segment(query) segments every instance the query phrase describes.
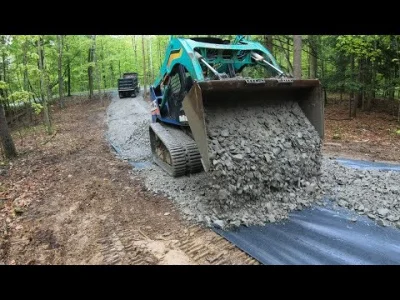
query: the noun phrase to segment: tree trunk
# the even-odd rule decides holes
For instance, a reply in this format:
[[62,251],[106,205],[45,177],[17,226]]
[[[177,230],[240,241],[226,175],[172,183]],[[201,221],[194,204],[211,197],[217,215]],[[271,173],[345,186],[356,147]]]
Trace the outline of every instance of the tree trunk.
[[[372,61],[374,62],[371,62],[372,67],[371,76],[371,83],[372,89],[370,94],[367,100],[367,110],[371,110],[372,108],[372,100],[375,99],[376,95],[376,86],[377,66],[376,61]],[[376,51],[377,47],[377,42],[375,39],[374,44],[374,48]]]
[[107,89],[106,71],[106,68],[104,64],[104,45],[105,44],[101,43],[101,50],[100,54],[101,64],[101,70],[100,75],[101,73],[101,77],[103,80],[103,88],[106,89]]
[[138,68],[137,50],[136,37],[134,34],[132,37],[132,41],[134,56],[134,69],[137,70]]
[[[101,95],[101,78],[100,69],[98,63],[96,51],[96,35],[93,35],[93,61],[95,66],[94,70],[95,74],[95,79],[98,91],[98,94]],[[101,99],[103,98],[101,97],[100,97]]]
[[104,90],[107,89],[107,84],[106,77],[105,72],[106,74],[106,68],[104,62],[104,45],[102,41],[100,40],[99,39],[100,48],[99,54],[101,61],[101,67],[99,71],[100,77],[100,81],[103,81],[103,88]]
[[368,94],[367,92],[366,106],[366,110],[369,111],[371,110],[372,106],[372,99],[374,99],[375,95],[375,88],[376,84],[375,81],[376,73],[375,62],[370,61],[371,69],[371,75],[370,80],[371,90]]
[[4,108],[2,104],[0,104],[0,139],[2,146],[4,150],[5,156],[8,159],[12,158],[17,156],[17,154],[15,146],[11,135],[8,126],[5,114]]
[[374,64],[369,58],[365,60],[365,63],[363,67],[363,77],[364,87],[363,91],[364,103],[364,110],[369,111],[371,102],[370,100],[372,97],[372,93],[374,84],[373,80],[374,72]]
[[272,56],[273,54],[273,35],[266,35],[264,36],[266,48],[268,49]]
[[40,92],[42,100],[43,109],[44,117],[44,121],[46,128],[46,130],[48,134],[52,134],[52,128],[51,121],[48,108],[48,102],[47,104],[48,98],[47,100],[45,94],[47,90],[48,97],[48,86],[46,80],[44,57],[43,40],[44,39],[40,36],[37,43],[38,47],[39,62],[40,78]]
[[24,42],[23,49],[23,71],[24,69],[23,76],[23,87],[25,91],[29,91],[28,78],[28,72],[27,67],[28,59],[27,55],[28,49],[28,42],[27,38]]
[[[353,106],[352,102],[355,101],[354,96],[354,89],[352,88],[350,92],[349,105],[349,117],[352,118],[353,116]],[[352,55],[351,58],[351,72],[350,76],[351,80],[351,83],[354,83],[354,76],[355,62],[354,55]]]
[[[400,124],[400,99],[399,94],[400,96],[400,92],[399,90],[397,94],[398,100],[398,121]],[[398,35],[395,39],[396,42],[397,58],[400,59],[399,45],[398,40]],[[400,80],[400,66],[398,66],[398,77]],[[395,75],[396,77],[396,74]]]
[[347,61],[343,54],[344,53],[339,52],[338,55],[338,70],[337,68],[338,73],[342,79],[339,85],[340,93],[340,101],[339,103],[341,104],[343,100],[343,95],[345,92],[346,77],[346,73]]
[[[353,117],[355,118],[357,113],[357,109],[360,103],[361,97],[362,99],[361,93],[362,92],[358,91],[354,98],[354,102],[352,108],[351,117]],[[359,59],[358,64],[359,70],[357,78],[359,83],[361,82],[361,59]],[[352,65],[352,66],[354,70],[354,65]],[[354,96],[354,91],[353,94]]]
[[[396,65],[393,65],[393,70],[391,67],[389,73],[390,74],[389,79],[389,100],[392,100],[393,102],[395,95],[395,85],[394,80],[396,80]],[[394,45],[396,41],[396,39],[395,35],[390,35],[390,42],[391,48],[393,47],[394,49]],[[397,48],[396,50],[398,50]]]
[[293,61],[294,75],[295,79],[301,79],[302,75],[302,63],[301,65],[302,59],[301,55],[302,49],[302,39],[301,35],[295,35],[293,36],[294,48]]
[[389,97],[389,100],[393,101],[394,99],[395,91],[395,87],[392,82],[394,81],[391,79],[395,78],[395,75],[392,75],[394,73],[395,74],[395,69],[393,73],[391,72],[389,73],[391,74],[389,80],[390,84],[388,93]]
[[149,39],[149,52],[150,68],[150,73],[151,79],[149,83],[150,86],[154,80],[154,72],[153,67],[152,50],[152,40],[150,36]]
[[62,35],[57,35],[58,53],[58,75],[59,95],[59,103],[61,108],[64,108],[63,94],[64,90],[63,83],[62,64],[63,50],[64,36]]
[[309,60],[310,58],[310,78],[312,79],[316,79],[317,77],[317,62],[318,50],[318,46],[316,38],[314,35],[309,35],[310,47]]
[[[6,118],[3,104],[0,101],[0,141],[6,157],[8,159],[12,158],[17,156],[16,148],[15,147],[11,134],[9,130],[8,125]],[[5,56],[5,52],[3,52],[2,55],[3,79],[0,75],[0,80],[6,81],[6,77]],[[7,98],[7,90],[0,90],[0,99],[3,98],[3,99]],[[1,41],[5,47],[5,37],[3,37]]]
[[89,92],[89,98],[91,99],[93,96],[93,88],[94,90],[93,84],[94,86],[93,79],[93,73],[94,53],[94,49],[95,37],[96,36],[92,35],[92,44],[88,52],[88,64],[89,62],[88,70],[88,74]]
[[113,66],[111,62],[110,63],[110,68],[111,80],[112,84],[111,85],[112,87],[116,85],[114,85],[115,83],[115,79]]
[[278,39],[280,43],[282,49],[285,55],[286,60],[288,64],[288,66],[289,72],[293,72],[293,67],[290,60],[290,53],[289,49],[285,49],[285,46],[284,48],[283,43],[281,39]]
[[398,102],[398,123],[400,123],[400,99]]
[[[2,67],[3,77],[3,81],[7,83],[6,68],[5,52],[3,50],[2,55]],[[8,92],[9,91],[5,90],[2,92],[4,93],[4,97],[7,98],[8,98]],[[3,45],[5,45],[6,41],[5,42],[5,38],[3,35]]]
[[357,104],[358,104],[357,108],[359,108],[363,109],[363,105],[364,105],[363,101],[364,83],[364,78],[363,74],[364,70],[364,61],[363,59],[359,59],[358,62],[358,73],[357,80],[360,87],[359,88],[357,94]]
[[161,37],[157,37],[158,42],[158,46],[159,60],[159,66],[160,68],[162,64],[162,60],[161,45]]
[[67,68],[67,96],[70,97],[71,97],[71,73],[70,64],[68,61]]
[[143,35],[142,36],[142,45],[143,63],[143,77],[144,95],[144,99],[146,99],[147,95],[147,88],[146,67],[145,50],[145,39]]
[[[67,62],[67,96],[70,97],[71,97],[71,65],[70,67],[71,63],[69,56],[68,55]],[[69,49],[69,45],[70,44],[66,43],[66,50],[68,53]]]

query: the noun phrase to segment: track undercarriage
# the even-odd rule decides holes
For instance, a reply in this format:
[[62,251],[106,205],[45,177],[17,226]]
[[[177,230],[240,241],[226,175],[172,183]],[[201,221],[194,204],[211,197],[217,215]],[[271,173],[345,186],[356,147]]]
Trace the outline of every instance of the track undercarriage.
[[181,129],[156,122],[158,123],[152,123],[149,128],[151,148],[154,162],[166,171],[171,176],[176,177],[201,172],[203,168],[201,161],[201,157],[197,146],[194,140]]

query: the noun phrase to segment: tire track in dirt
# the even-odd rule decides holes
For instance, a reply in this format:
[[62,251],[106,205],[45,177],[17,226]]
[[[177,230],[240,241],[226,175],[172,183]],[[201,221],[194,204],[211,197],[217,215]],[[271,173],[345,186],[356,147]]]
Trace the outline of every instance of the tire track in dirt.
[[[99,109],[98,103],[89,102],[70,106],[53,115],[58,128],[58,134],[52,141],[44,145],[36,142],[37,136],[26,137],[30,142],[41,147],[15,160],[7,184],[18,182],[13,188],[13,199],[22,195],[31,200],[29,206],[25,206],[23,214],[11,222],[0,224],[1,233],[6,232],[6,236],[0,236],[0,263],[12,264],[123,265],[143,265],[248,264],[255,263],[247,255],[212,231],[189,223],[182,218],[172,201],[161,195],[150,192],[145,188],[143,179],[132,172],[132,167],[125,161],[117,159],[112,153],[104,136],[105,130],[105,108]],[[26,173],[32,166],[37,170],[33,173]],[[50,161],[45,157],[53,157]]]
[[140,229],[124,229],[119,223],[109,220],[109,222],[105,227],[104,237],[100,238],[97,243],[101,245],[101,251],[104,258],[104,263],[112,265],[118,264],[127,265],[169,264],[168,255],[172,252],[179,253],[181,259],[173,261],[174,264],[224,265],[239,265],[243,264],[254,265],[259,265],[258,261],[252,258],[222,237],[210,230],[202,228],[197,225],[193,225],[186,229],[186,235],[180,239],[167,239],[163,238],[151,239]]
[[219,265],[230,264],[259,264],[259,263],[225,239],[209,229],[205,229],[197,225],[193,225],[188,228],[188,236],[180,242],[178,246],[198,264],[215,264]]

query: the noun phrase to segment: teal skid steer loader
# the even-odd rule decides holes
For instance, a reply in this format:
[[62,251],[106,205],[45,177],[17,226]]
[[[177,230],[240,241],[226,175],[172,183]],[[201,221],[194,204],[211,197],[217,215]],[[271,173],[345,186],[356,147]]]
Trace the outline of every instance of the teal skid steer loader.
[[[210,167],[206,118],[207,113],[215,109],[228,108],[242,109],[251,105],[268,105],[269,100],[280,101],[297,101],[307,117],[322,139],[324,134],[324,104],[322,100],[322,90],[319,80],[295,80],[283,72],[269,51],[259,43],[245,39],[244,36],[237,36],[233,42],[216,38],[205,37],[189,38],[171,38],[166,50],[165,58],[158,77],[150,88],[152,122],[149,129],[151,147],[154,161],[170,175],[176,177],[202,171],[208,171]],[[262,78],[252,78],[250,74],[256,74],[254,68],[263,69]]]

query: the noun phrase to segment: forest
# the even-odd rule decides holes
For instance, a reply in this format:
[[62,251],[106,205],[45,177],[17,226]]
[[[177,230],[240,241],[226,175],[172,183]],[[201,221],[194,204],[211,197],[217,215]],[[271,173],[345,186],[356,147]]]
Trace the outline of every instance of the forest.
[[[4,115],[7,119],[7,124],[14,124],[22,114],[41,115],[46,132],[52,134],[51,116],[47,105],[57,103],[61,109],[71,95],[86,95],[90,98],[101,96],[107,91],[117,88],[117,80],[124,72],[138,72],[141,85],[144,89],[153,82],[163,61],[166,46],[170,37],[166,35],[119,36],[105,35],[1,35],[0,40],[0,107],[2,144],[4,148],[11,143],[7,138]],[[400,64],[399,35],[304,35],[300,36],[282,35],[251,35],[246,38],[258,41],[268,49],[285,72],[303,78],[316,78],[320,80],[325,92],[325,103],[332,102],[346,105],[347,111],[343,118],[357,118],[357,111],[385,110],[400,121],[399,89],[400,77]],[[15,151],[2,149],[6,156],[11,157]],[[233,40],[235,35],[219,35],[224,39]],[[296,48],[298,53],[297,66],[295,57]],[[262,73],[254,75],[263,77]]]
[[[272,263],[285,264],[398,264],[400,260],[398,246],[400,223],[400,164],[400,35],[252,35],[244,37],[265,46],[285,73],[295,79],[316,79],[309,83],[323,86],[295,98],[304,99],[304,95],[321,102],[293,103],[290,92],[259,107],[259,93],[245,94],[243,103],[254,95],[256,105],[234,105],[234,110],[223,106],[210,113],[196,89],[192,89],[198,110],[205,112],[197,124],[211,128],[209,136],[215,150],[207,155],[214,169],[196,174],[190,173],[204,163],[186,133],[195,127],[153,124],[151,110],[156,111],[149,100],[149,86],[157,81],[171,35],[0,35],[0,265],[42,264],[99,265],[245,265],[266,263],[221,234],[221,224],[240,225],[257,243],[248,243],[249,247],[274,259]],[[117,87],[122,74],[137,72],[141,90],[121,97]],[[155,164],[157,156],[177,165],[184,176],[173,178]],[[269,77],[272,72],[261,68],[246,68],[238,75],[259,78]],[[155,138],[151,131],[159,126],[165,129],[168,139]],[[304,107],[318,117],[318,130],[302,111]],[[250,231],[256,226],[275,222],[273,230]],[[184,98],[171,96],[168,103],[181,111],[177,104]],[[176,84],[179,95],[186,95],[188,84]],[[237,41],[237,35],[216,35],[224,40]],[[261,82],[241,80],[234,83],[247,84]],[[263,241],[264,232],[274,233]],[[172,79],[165,90],[172,90]]]

